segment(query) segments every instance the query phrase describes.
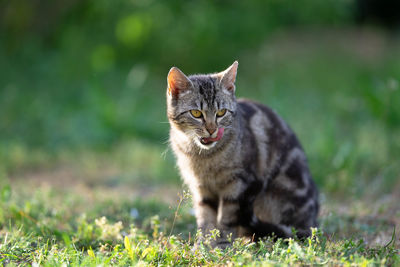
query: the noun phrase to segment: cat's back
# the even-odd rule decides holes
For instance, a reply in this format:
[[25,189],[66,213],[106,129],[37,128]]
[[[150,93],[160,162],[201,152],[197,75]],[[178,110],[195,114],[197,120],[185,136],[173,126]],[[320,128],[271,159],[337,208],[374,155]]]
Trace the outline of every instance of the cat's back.
[[267,177],[275,176],[281,167],[293,153],[297,154],[302,160],[306,160],[303,150],[295,134],[286,122],[272,109],[258,102],[246,99],[237,99],[238,109],[238,116],[241,124],[242,134],[242,142],[246,144],[244,147],[244,154],[252,155],[253,160],[257,163],[257,173],[262,176]]
[[[258,127],[259,126],[264,126],[271,130],[273,128],[277,131],[281,131],[280,134],[290,133],[294,133],[287,124],[274,110],[267,106],[259,102],[243,98],[237,100],[239,116],[243,118],[248,123],[247,125]],[[254,130],[258,131],[257,129],[253,129]]]

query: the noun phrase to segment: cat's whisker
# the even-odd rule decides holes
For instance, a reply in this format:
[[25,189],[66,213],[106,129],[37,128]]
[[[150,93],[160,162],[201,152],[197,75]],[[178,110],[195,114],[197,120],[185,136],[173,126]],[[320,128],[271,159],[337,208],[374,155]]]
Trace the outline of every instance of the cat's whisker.
[[165,150],[161,153],[162,158],[165,160],[166,158],[166,156],[169,150],[170,150],[170,146],[167,146]]
[[164,141],[163,140],[162,144],[167,145],[171,144],[170,143],[170,139],[168,139]]

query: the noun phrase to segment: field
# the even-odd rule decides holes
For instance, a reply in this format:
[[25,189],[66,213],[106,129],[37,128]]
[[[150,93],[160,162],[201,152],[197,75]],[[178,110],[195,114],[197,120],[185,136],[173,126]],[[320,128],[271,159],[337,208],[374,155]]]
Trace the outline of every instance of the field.
[[[189,193],[181,184],[173,156],[168,146],[168,127],[165,111],[165,80],[168,68],[161,71],[137,64],[131,69],[122,67],[90,76],[84,84],[74,82],[58,85],[61,74],[70,75],[60,71],[60,55],[40,54],[22,69],[20,58],[13,63],[11,54],[0,54],[0,61],[10,64],[0,64],[2,86],[0,93],[0,263],[7,266],[26,265],[38,266],[71,265],[95,266],[102,265],[196,265],[221,266],[244,265],[252,266],[287,265],[400,266],[400,85],[400,41],[377,29],[344,27],[326,29],[317,27],[305,30],[283,30],[274,32],[253,49],[244,50],[229,62],[217,69],[200,69],[206,73],[222,70],[238,58],[239,64],[237,96],[255,99],[273,108],[286,119],[298,135],[308,156],[311,170],[320,190],[321,203],[320,226],[308,240],[265,240],[255,243],[238,240],[225,251],[209,248],[206,242],[195,251],[192,246],[198,236]],[[41,89],[55,87],[54,91]]]

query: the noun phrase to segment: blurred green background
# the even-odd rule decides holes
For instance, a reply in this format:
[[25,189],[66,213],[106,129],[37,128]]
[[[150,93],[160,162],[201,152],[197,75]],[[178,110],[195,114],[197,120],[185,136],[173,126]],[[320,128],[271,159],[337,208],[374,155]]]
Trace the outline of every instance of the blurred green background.
[[400,46],[398,20],[387,20],[391,16],[381,14],[372,6],[374,1],[330,0],[207,1],[107,0],[14,0],[0,2],[0,178],[10,180],[35,176],[44,177],[47,171],[66,170],[62,175],[47,175],[52,182],[69,183],[73,172],[90,187],[102,183],[107,186],[167,185],[180,183],[172,154],[168,149],[168,125],[165,112],[166,75],[172,66],[177,66],[188,74],[221,71],[238,59],[237,96],[256,99],[272,107],[287,120],[297,133],[309,158],[312,172],[323,194],[336,194],[362,196],[400,191],[399,175],[400,171]]

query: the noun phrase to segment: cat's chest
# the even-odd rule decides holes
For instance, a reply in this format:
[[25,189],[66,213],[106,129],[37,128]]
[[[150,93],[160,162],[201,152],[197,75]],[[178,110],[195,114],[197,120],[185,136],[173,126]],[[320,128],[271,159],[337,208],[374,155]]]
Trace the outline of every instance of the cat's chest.
[[234,175],[234,173],[238,167],[238,163],[231,159],[229,160],[224,157],[215,157],[204,159],[198,160],[200,159],[187,158],[183,157],[178,159],[178,164],[181,170],[184,179],[187,184],[192,185],[196,185],[196,187],[203,187],[218,190],[224,187],[229,180],[231,180]]

